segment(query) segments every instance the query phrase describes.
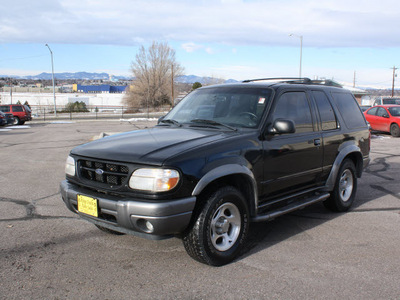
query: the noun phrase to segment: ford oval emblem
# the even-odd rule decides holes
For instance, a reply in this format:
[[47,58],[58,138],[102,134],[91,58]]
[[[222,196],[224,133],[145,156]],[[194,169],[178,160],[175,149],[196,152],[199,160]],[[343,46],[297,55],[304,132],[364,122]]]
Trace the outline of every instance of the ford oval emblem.
[[95,173],[99,175],[105,174],[103,173],[105,172],[101,169],[99,168],[95,170]]

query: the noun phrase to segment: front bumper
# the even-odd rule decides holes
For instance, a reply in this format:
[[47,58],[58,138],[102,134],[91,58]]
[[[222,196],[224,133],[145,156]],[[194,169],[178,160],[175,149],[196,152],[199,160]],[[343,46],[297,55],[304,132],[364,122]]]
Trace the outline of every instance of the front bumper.
[[[114,196],[95,192],[91,190],[79,187],[64,180],[60,184],[62,198],[68,208],[73,212],[78,214],[83,218],[97,225],[116,231],[143,237],[150,239],[163,239],[182,232],[186,229],[189,224],[196,201],[196,197],[189,197],[177,200],[143,201],[139,199],[121,198]],[[98,200],[98,211],[99,217],[94,217],[79,212],[77,208],[77,195],[89,196]],[[150,222],[152,226],[151,231],[145,222]]]

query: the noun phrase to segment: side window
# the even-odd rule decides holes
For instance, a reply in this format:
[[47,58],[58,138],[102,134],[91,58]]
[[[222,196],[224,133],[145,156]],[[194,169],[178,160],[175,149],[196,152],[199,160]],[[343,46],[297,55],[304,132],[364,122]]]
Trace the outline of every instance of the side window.
[[10,111],[10,107],[8,106],[1,106],[0,109],[2,112],[9,112]]
[[296,133],[311,132],[313,131],[312,117],[311,116],[310,108],[305,92],[288,92],[283,94],[282,94],[278,100],[273,116],[274,120],[279,118],[291,120],[295,123]]
[[380,117],[383,117],[384,115],[388,115],[387,111],[383,108],[381,107],[379,107],[377,112],[376,115]]
[[313,91],[312,93],[317,104],[318,109],[321,121],[322,131],[337,129],[337,122],[335,114],[330,102],[325,93],[321,91]]
[[366,122],[357,103],[355,99],[351,93],[339,92],[332,92],[332,95],[336,103],[340,113],[346,125],[349,129],[353,129],[367,126],[366,125]]
[[367,113],[369,115],[376,115],[378,108],[379,107],[374,107],[370,109]]
[[23,112],[23,108],[20,106],[12,106],[13,113],[14,112]]

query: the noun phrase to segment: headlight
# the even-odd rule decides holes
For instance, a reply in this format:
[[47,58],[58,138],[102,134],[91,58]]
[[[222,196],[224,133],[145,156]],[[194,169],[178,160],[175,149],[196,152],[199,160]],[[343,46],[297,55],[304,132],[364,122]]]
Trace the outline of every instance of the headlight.
[[146,191],[159,192],[168,191],[174,188],[178,184],[179,180],[179,172],[175,170],[167,169],[142,168],[134,171],[130,178],[129,183],[129,187],[133,189]]
[[69,155],[66,161],[65,168],[65,172],[66,174],[71,176],[75,176],[76,172],[75,165],[75,159],[70,156]]

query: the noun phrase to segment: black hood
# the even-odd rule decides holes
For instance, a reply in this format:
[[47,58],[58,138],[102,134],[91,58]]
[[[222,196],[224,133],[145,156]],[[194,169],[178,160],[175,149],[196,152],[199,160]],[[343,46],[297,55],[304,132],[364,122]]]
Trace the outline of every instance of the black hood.
[[165,160],[182,152],[190,150],[205,144],[208,144],[227,137],[226,133],[220,131],[191,129],[185,128],[155,127],[150,129],[140,130],[119,134],[103,138],[77,147],[72,150],[70,154],[88,157],[93,157],[100,159],[145,164],[162,165]]

